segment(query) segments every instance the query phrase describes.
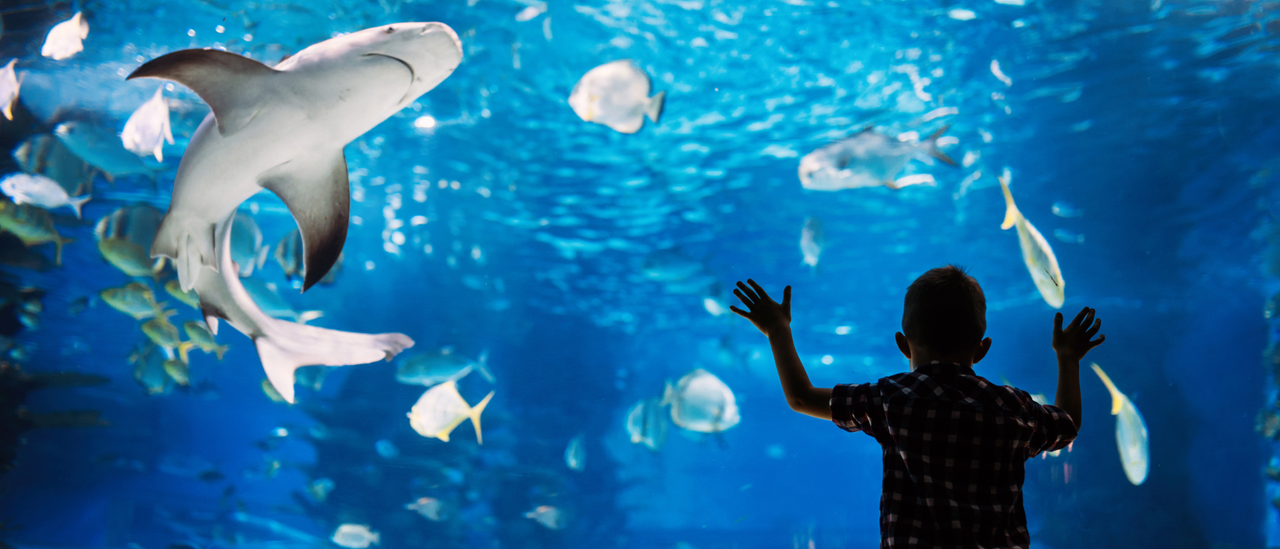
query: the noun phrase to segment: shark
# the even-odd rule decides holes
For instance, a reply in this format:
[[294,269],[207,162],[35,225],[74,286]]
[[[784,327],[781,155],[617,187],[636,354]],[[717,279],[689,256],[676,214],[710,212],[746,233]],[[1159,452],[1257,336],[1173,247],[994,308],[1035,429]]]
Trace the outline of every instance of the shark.
[[189,49],[172,52],[143,63],[126,78],[159,78],[185,85],[202,98],[212,111],[196,129],[182,158],[175,177],[171,204],[150,249],[151,257],[168,257],[176,265],[182,290],[195,288],[202,273],[219,269],[214,250],[215,226],[244,201],[266,187],[281,198],[295,219],[303,239],[305,272],[303,292],[323,278],[340,256],[346,237],[350,205],[350,191],[343,147],[443,82],[462,61],[462,46],[455,31],[439,22],[403,22],[357,31],[314,44],[272,66],[234,53],[212,49]]
[[215,226],[217,241],[214,249],[218,259],[217,270],[204,265],[195,288],[206,325],[212,334],[217,335],[220,321],[225,321],[238,331],[252,339],[270,384],[288,403],[295,403],[295,371],[300,367],[317,365],[334,367],[370,363],[382,359],[389,360],[415,343],[412,339],[400,333],[363,334],[328,329],[272,318],[256,305],[241,282],[238,267],[232,259],[230,241],[234,212]]

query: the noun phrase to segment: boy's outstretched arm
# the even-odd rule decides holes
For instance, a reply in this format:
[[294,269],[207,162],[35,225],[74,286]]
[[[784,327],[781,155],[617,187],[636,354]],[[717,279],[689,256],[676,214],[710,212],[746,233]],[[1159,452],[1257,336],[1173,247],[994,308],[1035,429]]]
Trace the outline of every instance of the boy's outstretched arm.
[[795,349],[790,326],[790,285],[785,288],[782,304],[776,303],[754,280],[748,279],[749,287],[739,281],[733,293],[749,309],[745,312],[735,306],[729,307],[733,312],[749,320],[769,339],[782,387],[787,401],[792,410],[821,419],[831,420],[831,389],[814,387],[811,383]]
[[1079,372],[1080,362],[1089,351],[1105,341],[1105,335],[1099,335],[1097,340],[1090,341],[1101,329],[1101,320],[1095,320],[1096,310],[1085,307],[1064,330],[1062,326],[1063,316],[1060,312],[1055,315],[1052,346],[1057,355],[1059,372],[1057,391],[1054,404],[1068,413],[1076,424],[1078,430],[1081,425],[1081,413],[1082,409],[1079,380]]

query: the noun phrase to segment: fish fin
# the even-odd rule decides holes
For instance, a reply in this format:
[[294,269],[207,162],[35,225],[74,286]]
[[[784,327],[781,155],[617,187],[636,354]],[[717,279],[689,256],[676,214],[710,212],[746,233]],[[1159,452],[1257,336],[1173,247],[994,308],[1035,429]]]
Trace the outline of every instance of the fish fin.
[[236,132],[248,125],[258,113],[261,100],[273,94],[261,85],[266,79],[280,72],[252,59],[233,53],[210,49],[188,49],[170,53],[151,60],[134,70],[125,80],[143,77],[160,78],[175,81],[193,90],[210,106],[221,134],[225,136]]
[[1007,207],[1006,214],[1001,226],[1001,230],[1006,230],[1014,226],[1022,216],[1017,208],[1008,185],[1008,179],[1002,175],[997,178],[1000,184],[1005,198]]
[[898,190],[902,188],[902,186],[898,185],[895,180],[891,179],[885,179],[881,184],[886,187],[892,190]]
[[665,102],[665,91],[662,91],[649,98],[646,110],[646,114],[653,123],[658,123],[661,116],[664,110]]
[[266,262],[269,256],[270,249],[270,245],[264,245],[260,250],[256,258],[255,265],[257,269],[262,269]]
[[180,360],[184,363],[189,363],[189,351],[196,345],[192,342],[188,341],[180,343],[177,350],[179,355]]
[[12,101],[8,104],[6,104],[3,110],[3,113],[7,120],[13,120],[12,111],[12,106],[13,102]]
[[413,346],[413,340],[403,334],[397,333],[368,334],[345,332],[268,318],[262,327],[265,334],[253,339],[264,369],[273,386],[291,403],[293,402],[293,372],[301,366],[329,366],[333,367],[370,363],[398,353]]
[[81,197],[73,197],[69,198],[69,204],[75,212],[77,219],[82,219],[82,206],[89,201],[93,197],[90,195],[85,195]]
[[324,312],[320,310],[313,310],[311,311],[303,311],[297,315],[297,323],[304,324],[312,320],[323,317]]
[[665,385],[663,395],[659,405],[664,406],[671,404],[675,401],[675,392],[673,387],[668,380]]
[[487,366],[487,349],[481,356],[480,360],[475,366],[475,370],[490,383],[496,383],[496,379]]
[[62,250],[64,245],[75,241],[71,238],[56,237],[53,241],[55,245],[55,264],[60,266],[62,263]]
[[288,404],[295,404],[294,382],[296,369],[301,366],[294,355],[274,344],[270,338],[261,337],[254,340],[257,351],[268,379],[272,386]]
[[491,399],[495,392],[491,391],[481,402],[471,408],[468,414],[473,424],[476,434],[478,444],[482,444],[482,433],[480,420],[481,414]]
[[202,303],[202,311],[205,323],[211,334],[217,336],[219,325],[219,318],[222,313],[213,311],[213,310],[207,308],[206,309]]
[[346,162],[341,149],[330,153],[321,153],[308,158],[292,160],[269,170],[260,178],[260,184],[273,192],[283,200],[299,227],[304,247],[304,292],[324,277],[336,262],[342,251],[347,233],[350,204],[350,191]]
[[194,289],[202,266],[217,272],[218,268],[214,251],[214,226],[209,224],[190,226],[191,220],[165,215],[160,227],[152,243],[149,255],[154,258],[167,257],[173,260],[177,270],[181,289],[185,292]]
[[222,360],[225,352],[229,350],[229,345],[214,345],[214,352],[218,360]]
[[938,149],[936,142],[949,128],[950,124],[944,126],[932,134],[926,141],[926,150],[929,155],[953,167],[959,167],[958,163],[947,155]]
[[1090,366],[1100,378],[1110,393],[1112,398],[1111,415],[1118,415],[1123,407],[1123,403],[1126,398],[1117,388],[1101,368],[1095,363]]
[[163,162],[163,151],[162,153],[163,143],[158,143],[153,151],[154,156],[158,162]]

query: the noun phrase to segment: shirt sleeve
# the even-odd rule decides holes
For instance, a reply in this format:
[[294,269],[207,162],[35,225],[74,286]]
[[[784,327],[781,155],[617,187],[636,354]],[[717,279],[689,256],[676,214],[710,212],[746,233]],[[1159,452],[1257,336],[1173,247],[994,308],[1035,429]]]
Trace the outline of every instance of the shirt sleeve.
[[1028,458],[1036,456],[1043,452],[1059,450],[1073,442],[1077,436],[1078,430],[1070,415],[1064,410],[1055,406],[1036,403],[1023,393],[1029,412],[1030,418],[1035,427],[1030,443]]
[[875,432],[870,411],[881,411],[880,397],[878,387],[870,383],[862,384],[848,384],[835,386],[832,390],[832,397],[830,402],[832,419],[837,426],[849,432],[855,432],[862,431],[874,437]]

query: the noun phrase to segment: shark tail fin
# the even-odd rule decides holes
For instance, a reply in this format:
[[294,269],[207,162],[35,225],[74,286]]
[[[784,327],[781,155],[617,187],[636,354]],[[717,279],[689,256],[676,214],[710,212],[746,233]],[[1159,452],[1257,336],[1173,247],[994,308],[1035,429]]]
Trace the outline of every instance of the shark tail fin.
[[946,125],[935,132],[926,139],[926,151],[930,156],[943,162],[953,167],[959,167],[958,163],[940,150],[938,149],[937,144],[938,139],[942,137],[947,130],[949,129],[950,125]]
[[304,311],[298,314],[297,321],[300,324],[305,324],[310,321],[324,316],[324,312],[320,310],[314,310],[310,311]]
[[80,197],[73,197],[69,198],[69,205],[74,209],[77,219],[82,218],[82,206],[92,198],[92,196],[87,194]]
[[269,319],[265,335],[255,338],[254,342],[268,379],[279,394],[289,403],[294,403],[294,372],[299,367],[316,365],[333,367],[368,363],[383,359],[389,359],[405,349],[413,346],[414,342],[405,335],[398,333],[366,334],[346,332],[315,327],[298,323]]
[[480,420],[481,414],[491,399],[495,392],[492,391],[477,404],[471,408],[468,414],[471,420],[476,433],[478,444],[482,444],[482,433]]
[[665,91],[656,94],[650,98],[646,108],[646,114],[651,121],[655,123],[659,122],[659,120],[664,110],[665,104]]
[[1001,226],[1001,230],[1006,230],[1014,226],[1022,216],[1017,208],[1008,185],[1010,179],[1005,175],[1001,175],[998,179],[1005,198],[1007,208],[1005,217]]

